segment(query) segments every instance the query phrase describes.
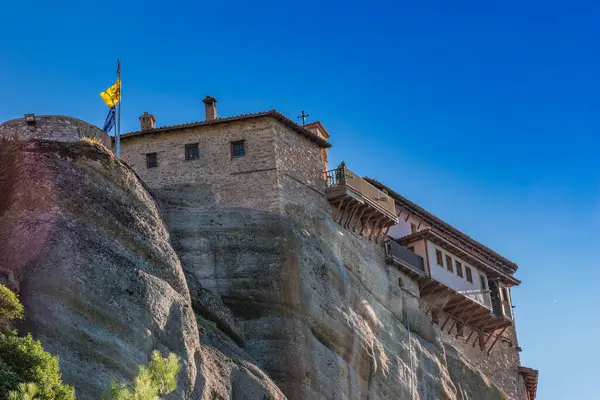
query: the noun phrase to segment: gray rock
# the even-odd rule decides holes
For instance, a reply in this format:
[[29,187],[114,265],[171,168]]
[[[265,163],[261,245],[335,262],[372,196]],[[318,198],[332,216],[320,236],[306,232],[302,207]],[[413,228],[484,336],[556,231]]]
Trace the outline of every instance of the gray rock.
[[[285,397],[248,355],[233,341],[217,347],[202,343],[185,276],[153,199],[133,172],[102,147],[83,142],[69,143],[30,141],[3,141],[0,146],[0,266],[5,276],[17,279],[27,318],[20,328],[22,333],[30,332],[50,352],[59,356],[64,381],[75,386],[78,399],[95,399],[108,390],[110,381],[130,379],[136,374],[138,365],[146,363],[152,350],[157,349],[164,353],[173,352],[180,356],[184,364],[175,398],[248,398],[245,393],[277,399]],[[217,302],[206,296],[195,296],[196,308],[212,309],[212,316],[234,336],[241,336],[224,308],[218,312]]]

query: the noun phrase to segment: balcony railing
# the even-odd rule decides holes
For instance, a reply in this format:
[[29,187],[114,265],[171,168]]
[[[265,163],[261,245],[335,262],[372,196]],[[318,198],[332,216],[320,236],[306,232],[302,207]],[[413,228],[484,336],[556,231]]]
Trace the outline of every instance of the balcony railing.
[[394,241],[389,240],[385,242],[385,249],[387,258],[396,264],[404,267],[421,276],[426,276],[426,272],[423,258]]
[[331,188],[339,186],[345,186],[350,188],[371,203],[383,209],[389,213],[395,216],[395,203],[393,199],[385,193],[373,186],[345,167],[339,167],[337,168],[326,172],[326,179],[327,187]]
[[486,289],[470,289],[466,290],[459,290],[458,292],[482,305],[491,310],[492,310],[492,302],[490,293],[490,290]]

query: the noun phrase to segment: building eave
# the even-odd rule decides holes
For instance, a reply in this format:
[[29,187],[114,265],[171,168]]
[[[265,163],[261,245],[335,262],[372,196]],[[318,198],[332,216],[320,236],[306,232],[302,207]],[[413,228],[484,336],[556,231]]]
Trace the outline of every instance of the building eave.
[[121,140],[126,140],[135,137],[178,130],[184,130],[208,126],[212,126],[227,123],[243,121],[262,118],[271,118],[283,124],[295,132],[305,137],[322,148],[329,148],[332,146],[329,142],[299,125],[276,110],[267,111],[251,114],[244,114],[236,116],[196,122],[174,125],[160,127],[152,129],[131,132],[121,135]]
[[480,243],[451,225],[445,222],[438,217],[424,209],[388,187],[382,183],[369,177],[364,177],[365,180],[381,190],[386,190],[391,197],[398,203],[406,209],[422,218],[429,224],[450,236],[454,236],[460,241],[465,242],[466,248],[470,246],[476,249],[490,259],[494,264],[498,263],[508,270],[507,273],[515,273],[518,269],[518,265],[499,254],[488,247]]

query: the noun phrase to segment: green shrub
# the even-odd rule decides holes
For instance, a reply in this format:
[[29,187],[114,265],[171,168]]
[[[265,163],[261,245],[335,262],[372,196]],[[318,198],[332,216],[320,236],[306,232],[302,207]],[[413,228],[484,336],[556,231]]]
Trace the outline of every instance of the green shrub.
[[74,390],[71,386],[63,385],[57,358],[44,351],[39,341],[34,340],[30,335],[19,337],[13,334],[0,334],[0,355],[2,374],[0,385],[4,386],[0,392],[0,400],[8,399],[9,390],[18,390],[19,383],[33,383],[37,385],[38,391],[36,399],[45,400],[70,400],[75,399]]
[[0,285],[0,318],[6,318],[10,320],[19,319],[23,319],[23,307],[14,293],[4,285]]
[[[44,351],[39,341],[35,341],[30,335],[23,337],[18,337],[15,332],[0,333],[0,400],[27,399],[52,400],[75,400],[73,388],[63,384],[59,369],[57,358]],[[0,317],[11,320],[23,318],[23,308],[15,294],[4,285],[0,285]]]
[[140,366],[138,374],[134,379],[133,383],[129,384],[122,384],[118,385],[113,382],[110,395],[106,396],[105,399],[110,400],[155,400],[160,398],[159,395],[166,395],[176,390],[177,376],[181,368],[179,357],[172,353],[163,358],[157,349],[152,354],[151,360],[148,366]]
[[9,394],[9,400],[29,400],[40,399],[37,396],[39,392],[38,386],[34,383],[20,383],[17,391],[11,391]]

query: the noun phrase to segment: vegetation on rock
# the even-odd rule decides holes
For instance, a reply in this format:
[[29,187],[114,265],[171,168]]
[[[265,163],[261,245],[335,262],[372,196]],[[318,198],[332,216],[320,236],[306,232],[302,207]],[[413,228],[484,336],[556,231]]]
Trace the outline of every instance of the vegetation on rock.
[[[75,399],[74,389],[67,385],[63,384],[59,369],[57,358],[44,351],[39,341],[34,340],[30,335],[23,337],[18,337],[15,331],[0,334],[0,400],[28,399],[53,400],[70,400]],[[15,295],[5,285],[0,285],[0,317],[10,320],[23,318],[23,307]]]
[[160,399],[159,395],[166,395],[176,390],[177,376],[181,368],[179,357],[172,353],[163,358],[157,349],[152,354],[151,360],[148,366],[140,366],[138,374],[130,385],[122,384],[118,385],[113,382],[111,392],[109,396],[105,397],[106,400],[151,400]]

